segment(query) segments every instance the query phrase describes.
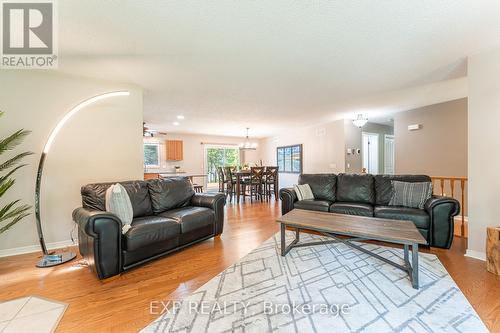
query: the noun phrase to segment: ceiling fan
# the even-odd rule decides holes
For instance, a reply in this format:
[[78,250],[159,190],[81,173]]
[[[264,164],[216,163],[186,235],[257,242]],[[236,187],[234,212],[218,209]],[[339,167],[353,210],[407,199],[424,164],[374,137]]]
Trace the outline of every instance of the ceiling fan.
[[154,135],[158,134],[163,135],[167,135],[167,133],[165,132],[161,132],[157,130],[147,127],[145,122],[143,122],[143,136],[146,137],[154,137]]

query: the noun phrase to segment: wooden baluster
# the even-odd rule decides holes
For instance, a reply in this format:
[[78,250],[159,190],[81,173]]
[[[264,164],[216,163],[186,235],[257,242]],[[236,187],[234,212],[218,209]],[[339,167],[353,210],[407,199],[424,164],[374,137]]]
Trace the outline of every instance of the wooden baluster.
[[446,179],[442,178],[440,180],[441,192],[441,196],[444,196],[444,186],[445,182],[443,181]]
[[460,201],[461,207],[461,237],[464,237],[465,235],[465,190],[465,179],[461,179],[460,181],[461,191],[461,203]]
[[454,198],[454,189],[455,179],[450,178],[449,181],[450,181],[451,197]]

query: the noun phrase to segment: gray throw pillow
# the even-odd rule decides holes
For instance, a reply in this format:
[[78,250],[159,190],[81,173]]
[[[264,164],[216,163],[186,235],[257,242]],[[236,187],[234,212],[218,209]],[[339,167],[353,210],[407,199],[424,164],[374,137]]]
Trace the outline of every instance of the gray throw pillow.
[[425,202],[432,197],[433,189],[431,182],[411,182],[391,181],[393,189],[392,197],[389,203],[390,206],[401,206],[413,208],[424,209]]
[[133,218],[133,211],[131,202],[128,194],[126,190],[122,185],[117,183],[109,187],[106,192],[105,199],[106,211],[110,212],[116,215],[121,220],[122,224],[122,234],[124,234],[130,229]]
[[297,197],[299,201],[304,200],[313,200],[314,198],[311,188],[309,184],[304,184],[302,185],[294,185],[294,189],[296,193]]

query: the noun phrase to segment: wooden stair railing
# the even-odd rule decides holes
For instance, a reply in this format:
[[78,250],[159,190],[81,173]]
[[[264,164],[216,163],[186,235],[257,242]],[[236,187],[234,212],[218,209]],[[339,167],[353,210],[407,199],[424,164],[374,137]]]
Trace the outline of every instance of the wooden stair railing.
[[434,194],[442,196],[446,196],[445,188],[448,183],[451,193],[450,197],[455,198],[455,183],[459,181],[460,187],[460,196],[459,200],[461,208],[461,236],[464,237],[465,233],[465,189],[468,178],[466,177],[449,177],[433,176],[431,177],[433,184],[438,183],[439,187],[434,186]]

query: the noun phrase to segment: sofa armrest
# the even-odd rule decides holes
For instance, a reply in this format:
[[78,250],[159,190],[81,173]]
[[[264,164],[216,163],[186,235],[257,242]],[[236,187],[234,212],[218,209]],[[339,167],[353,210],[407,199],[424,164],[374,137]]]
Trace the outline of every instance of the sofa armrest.
[[205,207],[213,210],[215,214],[215,235],[219,235],[223,232],[224,222],[224,208],[226,201],[226,196],[222,193],[211,194],[205,193],[196,193],[191,200],[191,206]]
[[279,192],[280,198],[282,201],[282,208],[281,206],[282,211],[282,215],[284,215],[290,211],[294,208],[294,204],[297,200],[297,196],[295,190],[292,188],[281,188]]
[[101,280],[118,274],[122,271],[121,259],[122,255],[121,250],[122,224],[121,220],[114,214],[107,212],[85,209],[87,208],[78,208],[73,211],[73,219],[78,226],[79,249],[81,254],[96,273]]
[[453,240],[454,226],[454,217],[460,213],[460,204],[455,198],[434,196],[427,200],[424,208],[430,217],[430,246],[449,249],[451,246]]

